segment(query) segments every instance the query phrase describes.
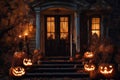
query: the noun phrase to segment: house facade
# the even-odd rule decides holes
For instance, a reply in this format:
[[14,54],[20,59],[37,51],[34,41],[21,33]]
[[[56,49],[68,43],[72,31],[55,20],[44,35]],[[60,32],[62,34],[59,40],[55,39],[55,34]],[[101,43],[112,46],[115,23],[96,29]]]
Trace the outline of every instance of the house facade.
[[75,56],[75,54],[79,52],[81,54],[83,54],[88,48],[91,42],[91,39],[94,34],[98,36],[97,37],[101,39],[104,37],[108,37],[109,19],[109,18],[111,11],[112,8],[111,7],[108,3],[103,0],[98,0],[94,3],[92,5],[86,1],[84,0],[58,0],[46,1],[42,0],[34,3],[32,7],[33,7],[35,16],[35,30],[36,28],[35,35],[35,48],[41,50],[45,56],[52,56],[57,57],[62,56],[67,57],[71,57]]

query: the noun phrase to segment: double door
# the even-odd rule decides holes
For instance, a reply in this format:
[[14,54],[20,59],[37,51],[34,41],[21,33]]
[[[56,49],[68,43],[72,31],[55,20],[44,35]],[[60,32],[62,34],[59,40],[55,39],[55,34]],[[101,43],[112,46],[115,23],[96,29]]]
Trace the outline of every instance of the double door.
[[69,16],[57,15],[57,16],[55,15],[53,16],[45,16],[45,55],[48,56],[69,56],[70,54],[70,18]]

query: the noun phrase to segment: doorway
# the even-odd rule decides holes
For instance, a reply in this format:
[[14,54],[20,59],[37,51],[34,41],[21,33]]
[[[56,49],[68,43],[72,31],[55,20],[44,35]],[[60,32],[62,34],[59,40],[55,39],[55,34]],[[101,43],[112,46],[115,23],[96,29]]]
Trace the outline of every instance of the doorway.
[[45,16],[45,56],[53,56],[51,57],[56,56],[70,56],[70,16],[68,15],[53,15],[51,16]]

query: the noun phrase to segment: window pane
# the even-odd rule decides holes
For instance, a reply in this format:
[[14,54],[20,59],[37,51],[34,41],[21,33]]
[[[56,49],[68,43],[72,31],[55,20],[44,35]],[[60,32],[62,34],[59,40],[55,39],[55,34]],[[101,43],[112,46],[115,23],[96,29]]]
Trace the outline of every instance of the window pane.
[[51,22],[50,28],[50,32],[55,32],[55,23],[53,22]]
[[47,22],[47,32],[50,32],[50,22]]
[[99,38],[100,34],[100,18],[92,18],[92,25],[91,23],[92,27],[91,25],[92,35],[96,33],[98,36]]
[[47,33],[47,39],[55,39],[55,34],[53,33]]
[[60,22],[60,32],[68,32],[68,22]]
[[92,23],[100,23],[100,18],[92,18]]
[[68,33],[61,33],[60,38],[61,39],[68,39]]
[[92,35],[97,34],[98,38],[100,35],[100,31],[98,30],[92,30]]
[[55,18],[53,17],[47,17],[47,38],[50,39],[55,39]]
[[92,29],[100,29],[100,24],[92,24]]

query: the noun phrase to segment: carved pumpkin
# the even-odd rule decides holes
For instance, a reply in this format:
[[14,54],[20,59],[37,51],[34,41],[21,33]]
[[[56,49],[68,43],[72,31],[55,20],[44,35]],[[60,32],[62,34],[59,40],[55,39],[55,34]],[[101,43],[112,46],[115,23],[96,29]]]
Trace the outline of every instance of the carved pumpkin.
[[110,74],[112,74],[114,69],[113,70],[113,65],[107,64],[101,64],[99,67],[99,71],[100,73],[105,75]]
[[13,66],[23,66],[23,59],[28,56],[27,55],[25,52],[15,52],[13,56],[12,65]]
[[95,69],[95,65],[91,64],[85,64],[84,67],[85,71],[94,71]]
[[23,60],[23,64],[26,66],[31,66],[32,64],[32,60],[27,58],[24,58]]
[[84,55],[85,58],[93,58],[94,54],[93,52],[85,52]]
[[12,76],[19,77],[24,75],[25,73],[25,69],[23,67],[17,66],[19,67],[13,67],[10,69],[11,73],[10,73]]

